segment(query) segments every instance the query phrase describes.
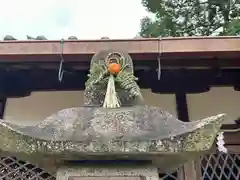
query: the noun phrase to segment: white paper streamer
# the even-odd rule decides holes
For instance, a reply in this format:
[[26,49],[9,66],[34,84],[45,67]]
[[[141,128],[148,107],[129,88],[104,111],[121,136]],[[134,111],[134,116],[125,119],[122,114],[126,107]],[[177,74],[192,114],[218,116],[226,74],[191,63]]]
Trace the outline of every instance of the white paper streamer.
[[223,145],[225,144],[224,140],[224,136],[223,132],[219,132],[217,138],[217,143],[216,143],[218,147],[219,152],[227,153],[227,148]]

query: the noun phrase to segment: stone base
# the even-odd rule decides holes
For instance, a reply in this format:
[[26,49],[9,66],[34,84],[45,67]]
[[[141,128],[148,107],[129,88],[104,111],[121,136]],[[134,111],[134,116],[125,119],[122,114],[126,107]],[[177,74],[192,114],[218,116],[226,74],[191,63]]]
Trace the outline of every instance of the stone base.
[[120,168],[112,167],[63,167],[58,170],[57,175],[57,180],[159,180],[159,177],[157,168],[149,167],[118,167]]

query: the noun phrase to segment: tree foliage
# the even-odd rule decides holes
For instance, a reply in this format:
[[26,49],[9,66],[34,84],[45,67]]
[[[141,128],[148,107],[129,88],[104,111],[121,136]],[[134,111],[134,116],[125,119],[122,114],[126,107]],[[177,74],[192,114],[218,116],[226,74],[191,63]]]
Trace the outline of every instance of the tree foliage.
[[142,4],[147,10],[156,15],[154,20],[148,17],[144,17],[141,21],[141,28],[140,35],[144,37],[156,37],[160,36],[164,37],[169,36],[177,37],[182,36],[195,36],[202,35],[200,36],[223,35],[236,35],[240,34],[239,30],[240,24],[240,0],[142,0]]

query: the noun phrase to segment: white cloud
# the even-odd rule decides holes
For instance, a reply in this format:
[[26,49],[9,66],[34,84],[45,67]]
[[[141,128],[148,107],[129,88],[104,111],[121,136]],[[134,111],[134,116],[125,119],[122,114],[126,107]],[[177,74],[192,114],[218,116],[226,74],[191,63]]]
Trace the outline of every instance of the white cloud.
[[0,18],[0,38],[7,34],[10,34],[19,39],[25,39],[26,34],[33,36],[44,35],[49,39],[58,39],[74,35],[81,39],[98,39],[104,36],[107,36],[111,38],[131,38],[135,36],[140,29],[140,19],[144,16],[148,14],[141,5],[141,0],[0,0],[1,5]]

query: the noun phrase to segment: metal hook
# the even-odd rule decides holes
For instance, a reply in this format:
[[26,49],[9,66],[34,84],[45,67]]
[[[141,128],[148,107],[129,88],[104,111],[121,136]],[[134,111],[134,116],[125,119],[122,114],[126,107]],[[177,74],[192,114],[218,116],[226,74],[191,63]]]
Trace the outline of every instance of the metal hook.
[[63,51],[64,39],[61,39],[60,44],[60,59],[61,61],[60,62],[58,74],[58,80],[61,82],[62,81],[64,72],[63,67],[64,60],[63,55]]
[[158,56],[157,60],[158,58],[158,80],[160,80],[161,76],[161,65],[160,56]]
[[162,47],[162,43],[161,42],[162,38],[160,37],[159,36],[158,45],[158,58],[157,56],[158,64],[158,68],[157,72],[158,80],[160,80],[161,76],[161,59]]

